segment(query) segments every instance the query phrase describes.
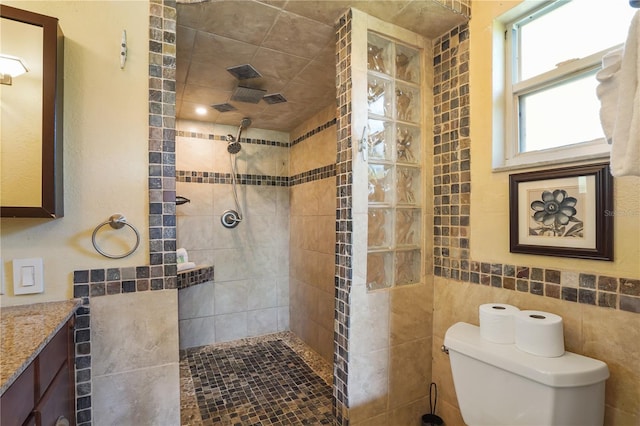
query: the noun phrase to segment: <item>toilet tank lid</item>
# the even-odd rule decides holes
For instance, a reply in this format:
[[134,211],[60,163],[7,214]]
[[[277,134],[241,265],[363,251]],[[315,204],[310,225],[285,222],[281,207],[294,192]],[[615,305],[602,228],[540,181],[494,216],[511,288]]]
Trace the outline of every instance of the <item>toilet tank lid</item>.
[[527,378],[551,387],[564,387],[585,386],[604,381],[609,377],[609,371],[607,365],[602,361],[569,352],[559,357],[550,358],[533,355],[520,350],[513,344],[500,344],[487,341],[481,337],[479,327],[471,324],[459,322],[450,327],[445,334],[444,345],[451,351],[457,352],[499,368]]

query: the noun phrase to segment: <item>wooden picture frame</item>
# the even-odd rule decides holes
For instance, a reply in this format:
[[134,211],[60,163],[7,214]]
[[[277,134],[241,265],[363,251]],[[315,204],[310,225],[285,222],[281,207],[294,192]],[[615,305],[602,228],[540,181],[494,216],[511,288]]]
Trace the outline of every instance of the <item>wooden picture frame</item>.
[[608,162],[590,165],[578,166],[514,174],[510,175],[510,252],[519,253],[613,261],[613,178],[610,173]]

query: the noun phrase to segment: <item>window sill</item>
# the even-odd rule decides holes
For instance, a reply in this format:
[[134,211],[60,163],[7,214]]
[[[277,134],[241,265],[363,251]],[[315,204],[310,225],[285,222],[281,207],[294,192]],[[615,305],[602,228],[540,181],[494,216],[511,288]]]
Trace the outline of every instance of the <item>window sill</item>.
[[605,152],[597,154],[578,155],[567,158],[550,159],[528,162],[524,162],[517,164],[494,166],[491,172],[498,173],[526,169],[530,169],[541,168],[551,166],[570,165],[568,164],[580,163],[599,162],[603,160],[609,160],[610,156],[610,152]]

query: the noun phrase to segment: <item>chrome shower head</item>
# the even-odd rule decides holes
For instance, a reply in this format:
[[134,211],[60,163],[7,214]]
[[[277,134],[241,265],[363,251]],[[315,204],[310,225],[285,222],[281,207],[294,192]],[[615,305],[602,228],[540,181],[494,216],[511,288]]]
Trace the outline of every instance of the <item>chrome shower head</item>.
[[227,148],[228,152],[231,154],[236,154],[241,150],[241,146],[240,143],[234,140],[233,141],[229,141]]
[[252,120],[250,118],[246,117],[242,119],[240,126],[240,128],[247,128],[252,124]]

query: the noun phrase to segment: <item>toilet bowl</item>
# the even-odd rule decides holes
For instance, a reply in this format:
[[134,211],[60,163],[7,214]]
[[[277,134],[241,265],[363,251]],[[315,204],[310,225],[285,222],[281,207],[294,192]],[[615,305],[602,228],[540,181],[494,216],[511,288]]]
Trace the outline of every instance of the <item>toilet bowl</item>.
[[512,344],[493,343],[481,338],[478,326],[460,322],[447,329],[444,344],[449,354],[455,390],[460,410],[465,423],[470,426],[579,426],[602,425],[604,420],[605,381],[609,376],[608,366],[601,361],[569,352],[559,357],[551,358],[537,356],[522,351]]

